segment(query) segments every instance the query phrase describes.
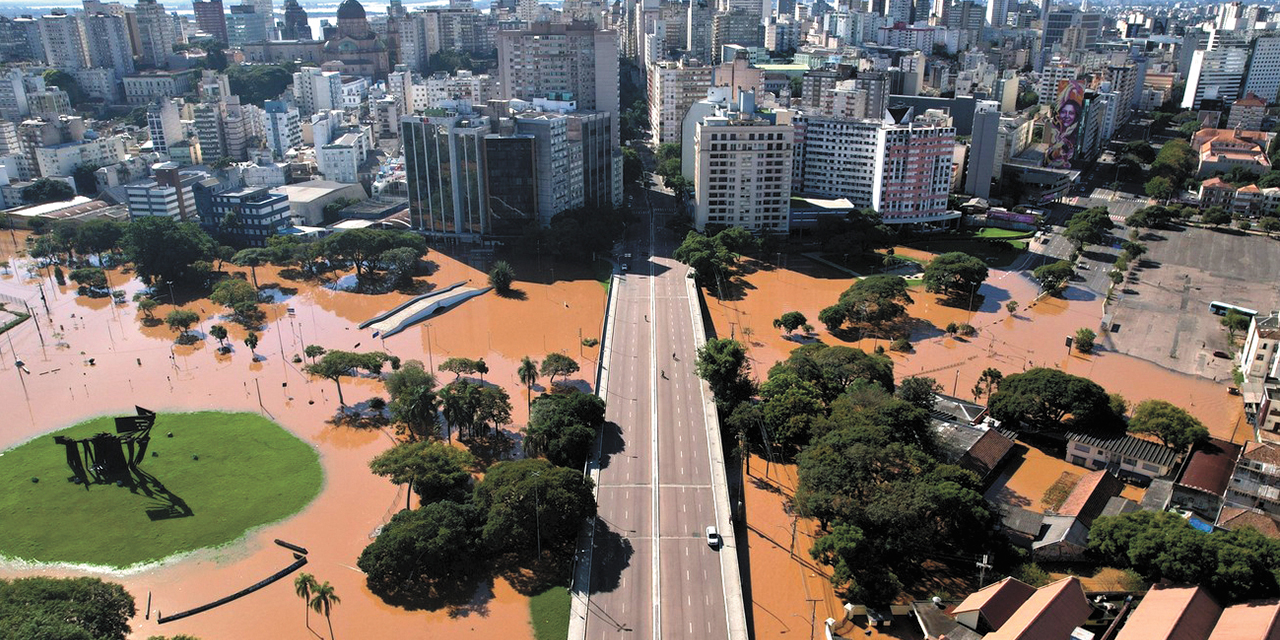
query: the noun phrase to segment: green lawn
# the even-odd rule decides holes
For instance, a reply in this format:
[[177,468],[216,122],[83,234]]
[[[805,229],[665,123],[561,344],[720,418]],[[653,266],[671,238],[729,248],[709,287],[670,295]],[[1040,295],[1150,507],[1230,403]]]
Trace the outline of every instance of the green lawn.
[[1025,238],[1034,235],[1034,231],[1025,231],[1006,229],[991,227],[984,227],[973,233],[973,237],[986,238]]
[[567,589],[563,587],[553,587],[534,596],[530,600],[530,611],[536,640],[564,640],[568,634],[571,598]]
[[[269,420],[252,413],[200,412],[158,415],[147,456],[138,468],[155,479],[144,481],[133,475],[122,487],[111,484],[80,485],[72,483],[64,447],[55,443],[51,433],[0,454],[0,530],[0,555],[45,562],[84,563],[122,567],[155,560],[177,553],[231,542],[251,528],[280,520],[304,508],[318,493],[324,480],[318,457],[311,447]],[[112,418],[103,416],[55,433],[81,439],[103,431],[115,433]]]

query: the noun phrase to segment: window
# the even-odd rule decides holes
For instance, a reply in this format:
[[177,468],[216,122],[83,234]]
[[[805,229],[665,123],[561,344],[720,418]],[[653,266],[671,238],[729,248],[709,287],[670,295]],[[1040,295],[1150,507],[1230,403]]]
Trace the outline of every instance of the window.
[[1072,447],[1077,451],[1088,453],[1093,452],[1089,446],[1077,443]]
[[1148,463],[1143,463],[1141,466],[1144,471],[1153,472],[1159,472],[1159,467],[1155,465]]

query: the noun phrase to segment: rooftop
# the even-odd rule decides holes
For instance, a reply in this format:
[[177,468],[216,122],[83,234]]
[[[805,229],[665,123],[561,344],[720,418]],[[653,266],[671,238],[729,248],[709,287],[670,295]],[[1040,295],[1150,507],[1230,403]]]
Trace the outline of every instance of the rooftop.
[[1266,513],[1257,510],[1228,506],[1224,506],[1218,516],[1217,526],[1224,529],[1233,531],[1245,527],[1251,528],[1270,538],[1280,539],[1280,523]]
[[1280,465],[1280,446],[1271,443],[1249,442],[1242,453],[1240,458],[1276,465]]
[[314,180],[278,187],[277,189],[287,194],[291,202],[308,203],[319,199],[338,191],[355,187],[360,188],[363,192],[363,188],[358,185],[325,180]]
[[1179,485],[1208,493],[1215,496],[1221,496],[1226,491],[1238,457],[1242,449],[1239,445],[1215,438],[1210,438],[1207,442],[1195,449],[1184,469]]
[[1092,609],[1085,597],[1079,579],[1071,576],[1040,588],[996,631],[985,636],[984,640],[1044,640],[1070,637],[1075,628],[1086,622]]
[[1206,640],[1223,610],[1203,588],[1196,586],[1168,586],[1157,584],[1152,587],[1134,610],[1117,636],[1115,640]]
[[1246,602],[1225,608],[1208,640],[1280,640],[1280,600],[1267,600]]
[[1082,443],[1130,458],[1163,466],[1171,466],[1177,459],[1177,452],[1168,447],[1156,442],[1135,437],[1125,433],[1080,431],[1067,434],[1068,440]]
[[1099,470],[1083,476],[1056,512],[1061,515],[1077,516],[1086,526],[1091,526],[1093,522],[1102,512],[1111,498],[1119,495],[1124,490],[1124,484],[1118,477],[1106,470]]
[[977,611],[993,629],[1000,629],[1018,610],[1026,602],[1036,593],[1036,589],[1012,577],[1008,577],[1001,581],[974,592],[953,609],[952,615]]

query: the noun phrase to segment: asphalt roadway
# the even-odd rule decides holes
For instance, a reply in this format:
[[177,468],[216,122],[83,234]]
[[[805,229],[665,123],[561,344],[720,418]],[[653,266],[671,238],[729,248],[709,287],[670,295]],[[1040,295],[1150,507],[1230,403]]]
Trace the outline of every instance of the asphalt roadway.
[[688,269],[670,257],[678,242],[658,222],[646,190],[637,231],[624,245],[628,270],[616,283],[614,318],[606,346],[610,351],[606,422],[598,481],[598,518],[586,628],[587,639],[728,638],[729,631],[720,555],[734,550],[709,547],[704,529],[717,521],[712,484],[712,460],[703,408],[702,385],[695,372],[694,312],[685,282]]

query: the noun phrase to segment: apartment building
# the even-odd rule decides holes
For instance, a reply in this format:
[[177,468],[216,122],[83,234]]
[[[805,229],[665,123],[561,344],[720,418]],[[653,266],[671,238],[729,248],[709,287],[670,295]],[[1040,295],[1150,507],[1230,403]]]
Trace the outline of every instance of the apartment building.
[[736,103],[729,101],[727,88],[712,88],[708,93],[707,106],[713,106],[711,113],[697,118],[685,143],[691,146],[694,155],[693,180],[695,187],[694,226],[701,231],[709,222],[769,233],[786,233],[789,229],[789,206],[792,176],[794,129],[789,123],[780,123],[757,112],[754,92],[742,91]]
[[45,62],[50,66],[67,71],[89,67],[88,48],[83,27],[79,15],[69,15],[65,13],[54,13],[49,15],[41,16],[38,21]]
[[679,144],[682,137],[681,129],[684,117],[691,105],[706,97],[708,88],[712,87],[714,67],[706,66],[689,66],[683,62],[658,62],[649,68],[648,79],[649,120],[653,137],[653,144],[674,143]]
[[499,32],[497,37],[499,80],[502,98],[528,100],[570,95],[580,109],[610,112],[612,120],[612,145],[619,145],[619,88],[618,45],[616,32],[596,29],[591,23],[556,24],[539,22],[527,30]]
[[282,101],[266,101],[263,106],[264,116],[264,134],[267,145],[276,159],[283,159],[289,150],[302,145],[302,134],[300,117],[297,109]]
[[151,145],[151,150],[168,159],[170,145],[185,139],[178,108],[171,99],[160,99],[147,107],[147,122]]
[[1235,468],[1224,498],[1228,505],[1262,511],[1273,516],[1280,515],[1280,445],[1270,443],[1248,442],[1235,463]]
[[293,75],[293,90],[294,102],[301,116],[309,116],[317,112],[341,108],[342,94],[342,84],[341,73],[334,71],[323,71],[317,67],[304,67]]
[[184,175],[179,173],[177,163],[170,162],[155,165],[153,169],[154,177],[125,186],[130,218],[154,216],[168,217],[177,220],[195,220],[198,216],[193,190],[193,185],[201,179],[198,175]]
[[326,180],[341,183],[359,183],[360,169],[372,148],[371,141],[372,136],[371,128],[366,125],[340,132],[327,144],[317,147],[316,152],[317,168]]
[[168,56],[172,53],[174,44],[178,42],[178,37],[175,33],[174,22],[166,11],[164,6],[154,0],[138,0],[135,7],[137,28],[141,47],[138,52],[141,63],[146,66],[168,68]]
[[288,196],[283,193],[277,193],[266,187],[252,187],[212,195],[211,208],[211,226],[215,227],[220,235],[232,237],[238,244],[261,247],[266,246],[268,239],[290,225],[290,208]]

